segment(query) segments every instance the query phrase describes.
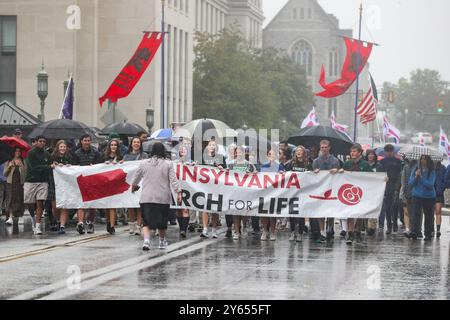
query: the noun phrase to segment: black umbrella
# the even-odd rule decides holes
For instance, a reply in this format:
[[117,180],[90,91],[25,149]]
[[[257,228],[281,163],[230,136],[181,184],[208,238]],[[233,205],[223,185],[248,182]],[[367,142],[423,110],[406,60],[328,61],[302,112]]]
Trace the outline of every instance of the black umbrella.
[[314,146],[318,147],[321,140],[329,140],[331,143],[331,153],[338,155],[345,155],[349,154],[351,147],[354,143],[349,136],[330,127],[320,126],[315,126],[302,129],[299,133],[292,136],[288,139],[288,143],[298,146],[298,145],[302,145],[307,148]]
[[84,124],[80,122],[72,120],[64,119],[57,119],[40,124],[33,130],[29,136],[29,138],[35,138],[41,135],[48,139],[78,139],[85,134],[90,135],[94,141],[96,137],[94,131]]
[[[0,141],[0,164],[2,164],[11,159],[14,154],[14,148],[5,143]],[[3,175],[3,172],[2,173]]]
[[116,133],[120,135],[125,135],[130,137],[135,136],[140,132],[148,132],[144,128],[139,125],[135,123],[123,122],[119,123],[115,123],[107,126],[101,131],[101,134],[108,135],[112,133]]

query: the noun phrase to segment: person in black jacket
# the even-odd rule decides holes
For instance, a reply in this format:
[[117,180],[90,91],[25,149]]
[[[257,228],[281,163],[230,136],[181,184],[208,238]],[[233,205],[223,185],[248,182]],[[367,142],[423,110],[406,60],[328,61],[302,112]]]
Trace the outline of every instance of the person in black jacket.
[[[119,163],[123,163],[123,157],[121,153],[120,146],[120,141],[117,139],[112,139],[108,144],[107,148],[103,157],[105,164],[111,165],[115,165]],[[107,215],[107,230],[111,235],[115,235],[115,224],[117,216],[117,209],[107,209],[108,214]]]
[[[86,166],[103,163],[102,156],[97,150],[97,149],[91,146],[92,140],[89,135],[83,135],[80,139],[80,143],[81,147],[75,151],[75,156],[74,163],[81,166]],[[77,231],[81,234],[85,234],[87,229],[87,233],[93,234],[94,232],[95,210],[89,208],[89,214],[88,218],[86,222],[87,228],[86,228],[84,222],[85,214],[85,210],[80,208],[77,212],[78,223],[77,226]]]
[[[59,140],[56,144],[54,151],[51,156],[52,169],[54,169],[58,166],[69,166],[74,164],[74,160],[68,148],[67,142],[63,140]],[[56,206],[55,183],[54,178],[52,173],[49,180],[49,197],[52,203],[52,212],[57,220],[59,220],[59,225],[58,234],[65,234],[65,227],[68,220],[68,209],[58,209]]]
[[386,158],[380,161],[382,172],[387,172],[388,176],[388,181],[385,194],[382,211],[379,220],[380,233],[382,233],[384,229],[385,218],[387,223],[387,229],[386,234],[390,234],[398,231],[398,209],[399,195],[401,184],[401,177],[402,165],[401,160],[394,157],[394,147],[389,144],[384,147]]

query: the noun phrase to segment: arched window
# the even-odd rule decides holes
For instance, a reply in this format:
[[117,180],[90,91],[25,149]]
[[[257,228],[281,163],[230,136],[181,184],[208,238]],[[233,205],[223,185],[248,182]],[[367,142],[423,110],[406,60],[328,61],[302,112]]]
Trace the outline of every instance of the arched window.
[[329,76],[338,76],[339,68],[339,58],[337,48],[334,48],[330,51],[329,56]]
[[306,72],[308,76],[312,76],[312,68],[313,62],[312,47],[306,41],[302,40],[301,40],[295,44],[292,49],[292,59],[298,64],[304,67]]

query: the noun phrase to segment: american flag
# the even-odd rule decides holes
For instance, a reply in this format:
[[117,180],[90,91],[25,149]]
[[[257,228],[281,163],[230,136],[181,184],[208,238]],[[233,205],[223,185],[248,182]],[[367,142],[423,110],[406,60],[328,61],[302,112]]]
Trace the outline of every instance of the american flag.
[[390,124],[386,116],[383,120],[384,136],[387,138],[394,138],[396,144],[400,143],[400,132],[397,128]]
[[440,131],[440,138],[439,149],[443,154],[448,156],[450,159],[450,143],[447,136],[445,132],[441,126]]
[[357,113],[360,117],[361,124],[366,124],[376,120],[377,114],[376,104],[378,103],[378,95],[375,83],[371,75],[370,76],[370,88],[357,108]]

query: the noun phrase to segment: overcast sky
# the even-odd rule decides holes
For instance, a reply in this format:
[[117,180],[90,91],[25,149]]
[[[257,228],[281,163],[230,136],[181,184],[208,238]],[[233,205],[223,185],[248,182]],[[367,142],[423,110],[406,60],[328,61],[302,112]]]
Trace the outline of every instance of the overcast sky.
[[[362,0],[363,5],[367,10],[368,15],[365,19],[367,27],[363,27],[362,38],[382,45],[374,49],[371,60],[371,72],[377,83],[381,85],[384,81],[396,82],[402,77],[408,77],[410,72],[418,68],[428,68],[440,71],[443,79],[450,82],[450,0]],[[340,21],[340,28],[350,28],[354,30],[354,35],[357,36],[358,9],[361,0],[318,0],[327,13],[334,14]],[[266,17],[265,26],[289,0],[263,0],[264,13]]]

